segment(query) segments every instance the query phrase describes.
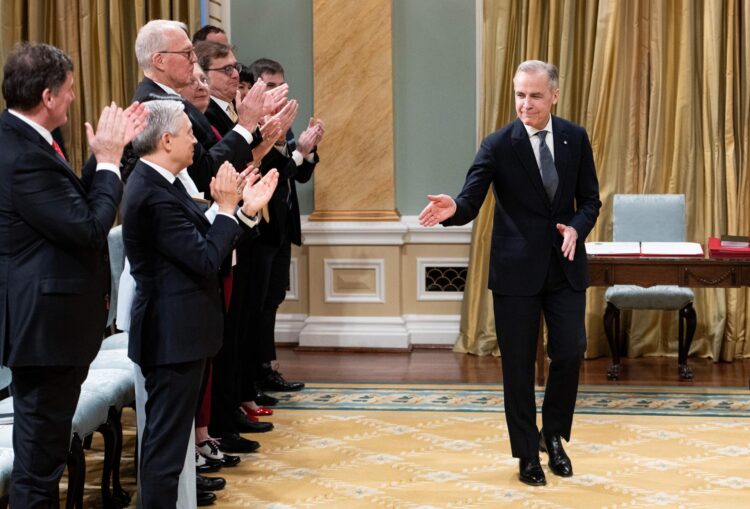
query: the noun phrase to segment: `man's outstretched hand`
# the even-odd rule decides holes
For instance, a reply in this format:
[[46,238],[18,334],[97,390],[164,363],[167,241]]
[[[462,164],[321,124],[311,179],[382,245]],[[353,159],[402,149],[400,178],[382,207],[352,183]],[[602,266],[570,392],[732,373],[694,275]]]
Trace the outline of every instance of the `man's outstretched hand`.
[[556,228],[563,237],[562,249],[563,256],[573,262],[576,248],[576,243],[578,236],[577,231],[573,227],[557,223]]
[[446,220],[454,215],[456,211],[456,203],[449,195],[441,194],[439,195],[428,195],[427,197],[430,202],[419,215],[419,222],[421,226],[431,227]]

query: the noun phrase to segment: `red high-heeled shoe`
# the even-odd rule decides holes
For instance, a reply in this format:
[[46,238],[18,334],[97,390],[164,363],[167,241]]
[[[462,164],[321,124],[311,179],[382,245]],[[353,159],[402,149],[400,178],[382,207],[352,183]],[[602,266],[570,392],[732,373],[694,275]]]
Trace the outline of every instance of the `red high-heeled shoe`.
[[259,406],[255,410],[248,405],[242,403],[242,409],[248,417],[267,416],[273,415],[273,410],[267,407]]

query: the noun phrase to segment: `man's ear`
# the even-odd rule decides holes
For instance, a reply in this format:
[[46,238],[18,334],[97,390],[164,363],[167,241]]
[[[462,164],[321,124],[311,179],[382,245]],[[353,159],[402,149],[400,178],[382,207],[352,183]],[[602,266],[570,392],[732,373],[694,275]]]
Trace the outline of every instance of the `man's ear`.
[[171,152],[172,148],[173,141],[173,137],[171,133],[165,132],[167,133],[163,133],[161,137],[159,142],[160,144],[166,152]]
[[51,107],[52,103],[54,99],[54,95],[51,89],[47,88],[45,88],[42,93],[42,104],[47,108]]

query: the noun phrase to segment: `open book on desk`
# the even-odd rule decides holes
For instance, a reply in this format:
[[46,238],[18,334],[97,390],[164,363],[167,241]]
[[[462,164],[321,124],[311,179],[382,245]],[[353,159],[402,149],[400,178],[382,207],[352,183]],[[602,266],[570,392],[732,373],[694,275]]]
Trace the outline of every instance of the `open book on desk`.
[[640,242],[586,242],[585,245],[586,251],[588,255],[601,256],[640,256]]
[[659,256],[670,257],[704,257],[703,249],[700,243],[688,242],[641,242],[641,256],[646,257],[655,257]]
[[703,251],[702,246],[698,243],[688,242],[587,242],[585,246],[588,255],[599,256],[615,256],[668,257],[703,257]]

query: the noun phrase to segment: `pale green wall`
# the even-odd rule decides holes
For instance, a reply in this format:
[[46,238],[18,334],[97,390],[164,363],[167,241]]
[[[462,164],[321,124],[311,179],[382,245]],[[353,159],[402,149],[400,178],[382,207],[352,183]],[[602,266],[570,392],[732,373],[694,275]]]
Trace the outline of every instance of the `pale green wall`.
[[[476,113],[475,0],[393,0],[394,137],[397,198],[397,207],[403,215],[417,214],[424,204],[427,192],[457,194],[475,152]],[[238,47],[237,55],[240,62],[248,63],[261,56],[276,59],[284,65],[292,96],[300,100],[300,110],[294,131],[299,134],[313,110],[312,25],[312,0],[232,0],[232,43]],[[298,186],[302,214],[313,211],[313,191],[311,183]],[[321,158],[325,158],[325,140],[321,147]]]
[[418,214],[426,203],[426,193],[446,193],[455,196],[460,189],[475,152],[476,144],[476,20],[475,0],[393,0],[394,105],[394,123],[397,205],[400,212],[405,215]]
[[[312,42],[312,0],[233,0],[231,4],[231,41],[237,48],[237,60],[248,65],[257,58],[266,57],[280,62],[285,70],[285,77],[290,87],[290,97],[297,99],[300,105],[297,117],[293,127],[295,135],[304,130],[313,111],[313,65]],[[313,183],[310,182],[296,186],[302,214],[310,214],[313,209]],[[321,156],[325,157],[325,150],[321,146]]]

